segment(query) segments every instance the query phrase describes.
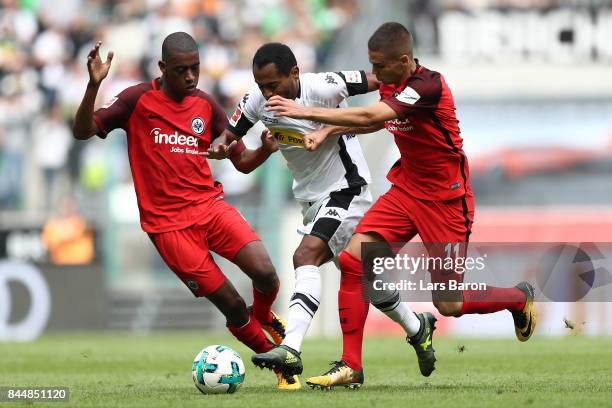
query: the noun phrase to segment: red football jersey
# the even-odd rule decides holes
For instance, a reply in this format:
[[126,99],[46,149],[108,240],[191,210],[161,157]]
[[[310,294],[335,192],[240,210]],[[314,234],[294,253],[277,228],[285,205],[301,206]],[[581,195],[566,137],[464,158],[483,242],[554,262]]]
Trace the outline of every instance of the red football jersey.
[[416,197],[425,200],[450,200],[471,192],[467,159],[462,148],[463,142],[455,113],[455,106],[452,94],[442,75],[421,66],[417,63],[417,71],[398,87],[382,84],[379,89],[381,100],[393,109],[398,114],[398,119],[385,122],[385,126],[393,135],[402,157],[390,170],[387,177],[391,182]]
[[[228,122],[224,111],[209,95],[197,89],[179,103],[167,97],[161,89],[161,78],[127,88],[94,114],[94,119],[99,129],[98,135],[103,139],[112,129],[121,128],[127,132],[129,160],[138,202],[142,229],[147,232],[155,233],[179,230],[195,223],[200,212],[205,210],[207,203],[222,194],[221,187],[215,184],[204,153],[214,139],[224,131]],[[241,145],[233,153],[238,153],[245,145]]]

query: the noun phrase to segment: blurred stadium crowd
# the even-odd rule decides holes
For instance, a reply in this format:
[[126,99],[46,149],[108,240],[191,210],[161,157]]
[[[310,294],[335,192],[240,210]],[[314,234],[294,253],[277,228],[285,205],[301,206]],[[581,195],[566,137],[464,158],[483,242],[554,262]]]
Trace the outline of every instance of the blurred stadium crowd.
[[[62,197],[79,191],[94,192],[103,188],[107,166],[100,142],[75,143],[70,135],[71,120],[81,99],[87,80],[86,55],[96,40],[103,40],[103,58],[109,49],[115,52],[113,71],[102,87],[98,102],[102,103],[126,87],[159,76],[158,64],[162,39],[174,30],[192,33],[201,46],[201,73],[199,87],[213,95],[229,111],[252,81],[250,66],[252,56],[259,45],[268,41],[281,41],[293,47],[303,72],[315,69],[325,60],[336,32],[349,22],[358,9],[356,0],[248,0],[232,1],[210,0],[46,0],[1,0],[0,17],[0,180],[0,210],[28,210],[46,213],[58,205]],[[130,178],[125,165],[125,178]]]

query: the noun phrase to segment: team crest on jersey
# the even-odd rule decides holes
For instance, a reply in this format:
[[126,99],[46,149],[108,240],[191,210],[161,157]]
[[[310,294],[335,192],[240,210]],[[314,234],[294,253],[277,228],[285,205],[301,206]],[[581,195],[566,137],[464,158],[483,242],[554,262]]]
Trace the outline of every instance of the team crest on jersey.
[[194,133],[198,135],[200,135],[204,132],[205,128],[205,125],[203,120],[199,117],[195,117],[194,119],[193,117],[191,124],[191,128]]
[[398,101],[408,104],[414,104],[420,99],[420,95],[412,88],[407,86],[402,92],[395,96]]
[[187,283],[187,285],[191,290],[196,291],[199,289],[199,286],[197,282],[193,280],[189,280],[185,283]]
[[362,83],[362,79],[361,72],[359,71],[341,71],[341,72],[344,76],[346,84],[347,83]]

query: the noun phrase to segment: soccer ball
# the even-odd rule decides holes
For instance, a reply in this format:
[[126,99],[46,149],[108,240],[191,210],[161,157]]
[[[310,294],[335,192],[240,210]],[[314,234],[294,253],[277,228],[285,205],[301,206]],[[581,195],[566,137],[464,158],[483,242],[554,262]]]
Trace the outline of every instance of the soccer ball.
[[220,345],[211,345],[200,351],[195,357],[192,368],[192,377],[195,385],[203,394],[230,393],[234,393],[240,386],[243,382],[245,377],[245,367],[243,361],[237,352],[228,347]]

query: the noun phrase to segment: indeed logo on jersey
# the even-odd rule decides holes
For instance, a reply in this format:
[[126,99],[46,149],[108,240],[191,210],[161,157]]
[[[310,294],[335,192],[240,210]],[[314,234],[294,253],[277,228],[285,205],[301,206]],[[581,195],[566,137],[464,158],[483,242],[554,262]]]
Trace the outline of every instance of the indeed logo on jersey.
[[[153,128],[149,134],[153,136],[155,144],[168,145],[172,146],[170,152],[176,153],[203,154],[204,152],[198,151],[199,141],[197,137],[189,135],[190,136],[179,134],[177,130],[170,134],[162,133],[161,128]],[[191,149],[188,147],[194,147],[197,149]],[[181,146],[187,147],[185,149]]]
[[401,119],[393,119],[395,120],[387,121],[385,123],[385,127],[388,131],[393,132],[399,131],[400,132],[410,132],[414,130],[414,128],[411,124],[409,120],[410,119],[399,120]]

